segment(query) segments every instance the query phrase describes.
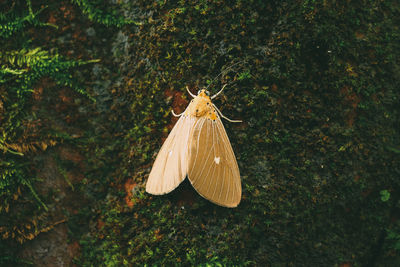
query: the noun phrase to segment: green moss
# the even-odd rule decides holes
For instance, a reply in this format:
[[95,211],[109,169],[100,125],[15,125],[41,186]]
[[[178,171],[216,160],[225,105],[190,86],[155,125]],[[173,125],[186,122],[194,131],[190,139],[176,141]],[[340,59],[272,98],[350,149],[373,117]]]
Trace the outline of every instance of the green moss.
[[[93,242],[84,246],[82,264],[101,263],[102,259],[112,258],[117,264],[180,265],[199,265],[204,263],[230,265],[336,265],[346,263],[361,265],[372,259],[371,249],[379,242],[380,232],[390,225],[389,206],[381,202],[379,193],[382,188],[397,190],[396,173],[392,171],[399,158],[383,149],[388,144],[395,145],[398,132],[393,126],[397,121],[398,85],[392,78],[398,76],[398,63],[393,55],[398,55],[398,35],[392,26],[398,7],[388,9],[389,3],[328,3],[315,1],[267,3],[260,1],[242,2],[198,1],[190,4],[136,2],[129,7],[141,14],[141,25],[128,42],[134,55],[127,72],[123,74],[130,81],[117,86],[111,118],[119,122],[116,129],[126,137],[120,144],[118,155],[121,161],[111,174],[113,184],[122,184],[130,177],[137,183],[139,195],[132,196],[134,208],[128,208],[118,188],[108,191],[116,199],[103,201],[100,218],[106,222],[100,234],[93,230],[84,240]],[[219,77],[209,88],[213,91],[228,83],[225,95],[216,102],[230,117],[244,119],[243,126],[225,124],[240,165],[244,190],[242,203],[237,209],[227,210],[214,206],[195,194],[189,186],[163,197],[143,196],[143,187],[156,150],[160,147],[166,125],[172,125],[167,111],[182,98],[174,92],[184,92],[185,86],[198,87],[208,84],[222,71],[238,61],[237,65]],[[188,201],[180,195],[192,194]],[[390,255],[380,261],[392,261]],[[117,249],[112,248],[113,243],[118,245]]]
[[[342,264],[394,266],[399,259],[399,224],[396,216],[399,206],[398,164],[399,160],[399,65],[400,37],[398,29],[399,6],[396,1],[334,1],[201,1],[190,2],[140,1],[120,3],[125,15],[135,21],[135,27],[116,29],[90,25],[96,31],[96,39],[82,41],[100,61],[87,77],[96,101],[94,111],[81,113],[83,136],[77,142],[68,134],[57,133],[45,138],[76,144],[84,155],[85,177],[74,189],[82,193],[89,202],[79,213],[69,216],[70,235],[80,240],[81,255],[75,262],[83,266],[179,265],[220,266],[338,266]],[[186,181],[174,191],[164,196],[151,196],[144,192],[144,186],[157,151],[174,124],[169,110],[182,111],[189,100],[185,90],[186,84],[194,91],[206,85],[215,93],[224,83],[229,85],[215,103],[227,117],[244,120],[243,124],[224,123],[240,166],[244,198],[237,209],[227,209],[216,206],[201,198]],[[7,141],[20,136],[24,113],[30,106],[31,89],[39,77],[49,77],[82,93],[75,84],[80,76],[69,72],[85,61],[67,60],[62,50],[55,53],[27,45],[7,50],[1,58],[8,63],[2,68],[1,81],[12,85],[1,91],[7,93],[7,98],[0,98],[0,105],[5,102],[7,120]],[[97,2],[73,1],[89,19],[107,26],[122,26],[127,24],[125,19]],[[24,163],[25,154],[9,146],[7,157],[20,166],[12,179],[8,175],[5,193],[10,200],[25,174],[31,171]],[[59,163],[62,173],[77,166]],[[17,106],[13,107],[9,99],[16,99]]]

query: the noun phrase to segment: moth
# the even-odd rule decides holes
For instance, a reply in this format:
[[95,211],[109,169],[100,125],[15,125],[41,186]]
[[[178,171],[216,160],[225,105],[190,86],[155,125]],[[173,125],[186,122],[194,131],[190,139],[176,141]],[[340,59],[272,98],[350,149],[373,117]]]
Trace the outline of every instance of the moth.
[[172,109],[173,116],[180,117],[158,153],[146,184],[146,191],[151,194],[158,195],[167,194],[176,188],[187,176],[194,189],[204,198],[218,205],[226,207],[235,207],[240,203],[242,190],[239,169],[233,150],[221,120],[223,118],[231,122],[242,122],[226,118],[221,112],[211,101],[221,93],[226,85],[224,85],[220,91],[211,97],[206,89],[199,90],[197,95],[192,94],[187,86],[186,89],[193,98],[185,111],[177,116]]

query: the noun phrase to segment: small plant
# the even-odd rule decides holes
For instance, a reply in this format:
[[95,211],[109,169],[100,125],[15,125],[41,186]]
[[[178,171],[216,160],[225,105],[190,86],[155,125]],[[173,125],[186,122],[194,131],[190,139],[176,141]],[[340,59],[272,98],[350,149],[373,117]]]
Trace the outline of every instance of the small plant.
[[390,198],[390,192],[387,190],[381,190],[380,193],[381,197],[381,201],[383,202],[387,202]]

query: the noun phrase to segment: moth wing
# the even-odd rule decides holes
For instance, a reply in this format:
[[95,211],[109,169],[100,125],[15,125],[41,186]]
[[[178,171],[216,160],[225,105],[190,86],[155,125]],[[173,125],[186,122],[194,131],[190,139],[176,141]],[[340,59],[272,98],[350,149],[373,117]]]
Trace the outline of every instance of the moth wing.
[[188,177],[196,191],[205,198],[216,204],[227,207],[236,207],[239,203],[241,199],[241,183],[239,170],[234,153],[223,125],[220,119],[213,120],[205,118],[200,118],[197,124],[193,127],[189,142],[189,154]]
[[151,194],[158,195],[169,193],[179,185],[185,178],[187,174],[188,143],[190,131],[194,122],[193,118],[186,116],[181,116],[162,146],[155,160],[146,185],[146,191]]

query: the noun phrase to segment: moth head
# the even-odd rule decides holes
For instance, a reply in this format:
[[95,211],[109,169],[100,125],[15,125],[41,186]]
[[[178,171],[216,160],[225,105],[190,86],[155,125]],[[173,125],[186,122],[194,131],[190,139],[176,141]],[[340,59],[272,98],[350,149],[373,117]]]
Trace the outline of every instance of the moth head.
[[210,92],[205,89],[202,89],[198,91],[197,95],[199,95],[203,94],[204,95],[205,93],[206,96],[210,96]]

